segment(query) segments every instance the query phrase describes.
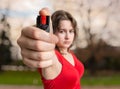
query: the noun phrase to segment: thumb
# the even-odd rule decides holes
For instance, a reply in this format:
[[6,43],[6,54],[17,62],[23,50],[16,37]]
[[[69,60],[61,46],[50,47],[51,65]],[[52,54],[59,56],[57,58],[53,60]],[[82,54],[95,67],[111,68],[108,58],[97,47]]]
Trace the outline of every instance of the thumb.
[[[49,23],[50,33],[53,33],[52,23],[50,15],[50,10],[47,8],[43,8],[39,11],[39,15],[43,16],[44,17],[49,16]],[[43,22],[44,24],[44,20],[48,20],[44,18],[43,17]]]

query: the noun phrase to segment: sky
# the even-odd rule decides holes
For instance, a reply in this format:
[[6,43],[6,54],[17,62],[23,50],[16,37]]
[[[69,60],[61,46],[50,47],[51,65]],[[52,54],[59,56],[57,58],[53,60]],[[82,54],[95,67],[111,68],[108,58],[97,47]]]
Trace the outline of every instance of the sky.
[[9,18],[30,18],[35,19],[35,17],[38,13],[40,9],[44,7],[48,7],[51,8],[51,6],[48,2],[47,0],[0,0],[0,15],[5,14],[7,14],[5,15]]

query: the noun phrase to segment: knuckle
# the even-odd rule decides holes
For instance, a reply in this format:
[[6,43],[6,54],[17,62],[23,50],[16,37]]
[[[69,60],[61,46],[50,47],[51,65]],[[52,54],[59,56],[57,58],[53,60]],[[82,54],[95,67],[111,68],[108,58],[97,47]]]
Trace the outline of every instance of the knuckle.
[[23,60],[22,60],[25,65],[28,65],[28,63],[24,57]]
[[17,39],[17,44],[21,47],[22,46],[24,42],[23,43],[24,40],[22,36]]
[[42,53],[38,53],[37,58],[39,60],[41,60],[43,58],[41,54]]
[[40,42],[38,41],[36,41],[34,45],[35,49],[40,50],[41,50],[42,46]]
[[19,40],[20,40],[18,37],[17,42],[19,45]]
[[21,48],[21,56],[24,57],[25,57],[24,53]]
[[43,68],[44,66],[42,62],[38,62],[40,63],[38,64],[39,68]]
[[21,41],[21,39],[19,37],[17,40],[17,44],[20,45]]
[[36,36],[36,30],[34,28],[32,31],[32,35],[35,36]]
[[33,37],[37,39],[38,37],[38,32],[39,34],[38,30],[34,29],[33,28],[32,32],[31,32]]
[[39,61],[40,60],[41,61],[46,60],[46,54],[41,52],[39,52],[37,57]]
[[21,34],[25,34],[24,33],[25,28],[24,27],[21,31]]

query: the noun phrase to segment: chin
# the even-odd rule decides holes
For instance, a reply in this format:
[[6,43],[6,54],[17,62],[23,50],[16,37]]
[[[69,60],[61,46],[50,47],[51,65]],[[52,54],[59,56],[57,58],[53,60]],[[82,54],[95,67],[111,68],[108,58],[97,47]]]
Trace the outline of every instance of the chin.
[[69,48],[71,46],[69,45],[65,45],[64,48]]

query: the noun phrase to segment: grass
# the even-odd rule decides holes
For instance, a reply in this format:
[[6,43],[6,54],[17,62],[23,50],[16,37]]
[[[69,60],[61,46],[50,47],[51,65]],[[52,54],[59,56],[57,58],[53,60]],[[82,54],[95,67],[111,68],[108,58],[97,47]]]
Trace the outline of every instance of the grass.
[[113,75],[115,76],[111,75],[113,76],[105,76],[91,77],[92,76],[87,77],[83,77],[81,81],[82,85],[86,85],[97,86],[95,85],[99,86],[97,85],[111,86],[112,84],[112,86],[116,85],[120,85],[120,76],[118,75]]
[[[40,78],[40,76],[37,71],[31,72],[33,71],[7,71],[5,72],[1,72],[0,75],[0,84],[4,84],[5,86],[5,84],[10,85],[40,85],[42,84]],[[112,85],[120,85],[120,76],[117,74],[115,74],[111,76],[99,76],[95,77],[91,76],[84,76],[81,81],[81,84],[84,85],[92,85],[90,86],[99,85],[107,85],[105,86]]]
[[15,85],[41,85],[40,76],[37,72],[27,71],[23,71],[25,72],[21,71],[23,72],[19,71],[15,72],[17,71],[8,71],[0,73],[0,84],[5,84],[10,85],[8,84]]

